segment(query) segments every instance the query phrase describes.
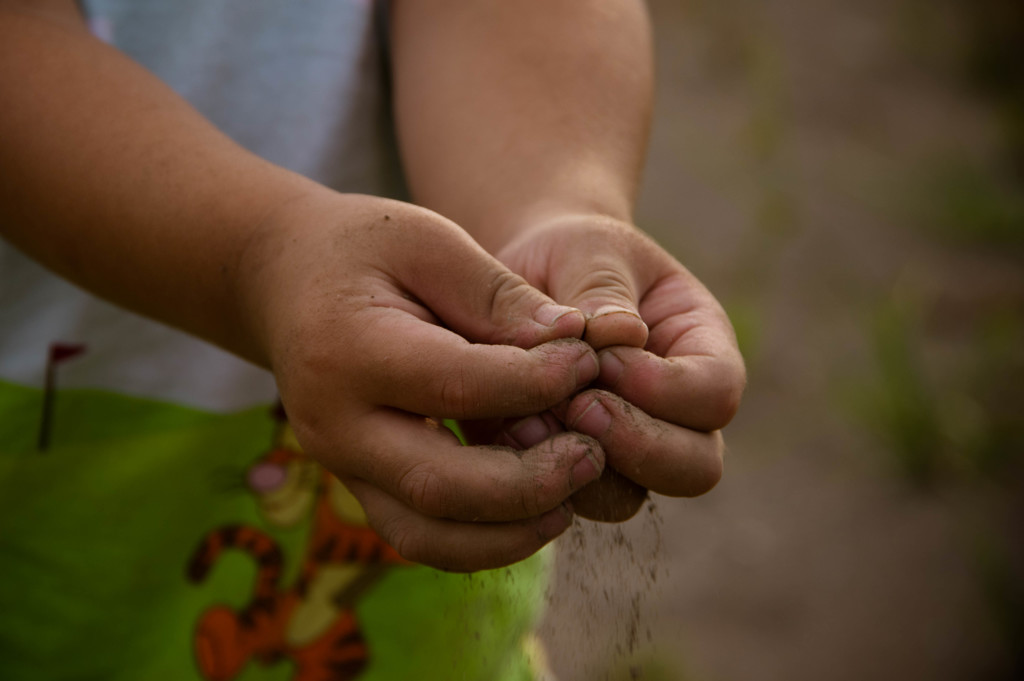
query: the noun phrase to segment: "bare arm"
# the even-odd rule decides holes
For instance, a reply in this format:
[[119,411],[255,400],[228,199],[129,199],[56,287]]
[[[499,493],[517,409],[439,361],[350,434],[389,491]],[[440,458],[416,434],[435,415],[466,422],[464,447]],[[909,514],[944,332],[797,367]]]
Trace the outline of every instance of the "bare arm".
[[416,201],[455,220],[473,234],[484,247],[495,253],[522,229],[568,213],[606,215],[629,223],[644,157],[651,111],[653,68],[651,37],[644,3],[638,0],[397,0],[392,4],[397,122],[403,158]]
[[477,418],[524,415],[556,405],[594,379],[598,370],[595,353],[579,340],[585,322],[578,310],[559,306],[496,261],[455,224],[426,209],[374,197],[339,194],[260,159],[232,143],[157,78],[88,34],[71,1],[7,2],[0,7],[0,235],[49,268],[103,297],[212,341],[274,371],[290,419],[304,448],[345,481],[363,504],[371,524],[408,559],[463,571],[504,565],[527,556],[566,528],[572,517],[564,499],[601,473],[604,452],[590,438],[555,437],[520,455],[509,449],[463,449],[451,433],[422,417]]
[[315,184],[255,157],[224,136],[164,84],[116,50],[95,39],[87,31],[73,1],[0,4],[0,83],[4,105],[0,109],[3,179],[0,189],[0,227],[5,238],[61,275],[124,306],[181,327],[265,365],[268,360],[253,343],[237,305],[236,268],[250,232],[277,207],[298,196],[319,191]]

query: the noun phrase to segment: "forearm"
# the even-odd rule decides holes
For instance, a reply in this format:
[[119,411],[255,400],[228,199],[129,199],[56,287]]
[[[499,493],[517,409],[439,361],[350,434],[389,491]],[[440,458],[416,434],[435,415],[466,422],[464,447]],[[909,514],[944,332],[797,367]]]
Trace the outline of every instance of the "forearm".
[[107,299],[204,337],[257,361],[263,361],[247,337],[240,302],[237,264],[255,227],[276,208],[292,198],[317,189],[316,185],[263,161],[234,144],[155,77],[113,49],[94,39],[72,15],[48,16],[14,10],[0,6],[0,93],[0,232],[10,242],[52,270]]
[[524,228],[565,213],[601,214],[630,221],[646,145],[651,107],[653,72],[650,30],[644,4],[638,0],[555,0],[511,2],[504,0],[396,0],[393,4],[392,28],[396,116],[403,161],[415,200],[457,221],[493,253]]

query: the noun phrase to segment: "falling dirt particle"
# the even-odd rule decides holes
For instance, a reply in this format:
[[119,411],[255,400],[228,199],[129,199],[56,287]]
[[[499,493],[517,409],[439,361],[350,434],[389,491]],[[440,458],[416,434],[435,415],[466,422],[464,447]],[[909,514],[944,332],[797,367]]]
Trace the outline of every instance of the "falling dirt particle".
[[564,616],[573,622],[571,630],[561,627],[555,644],[580,651],[567,661],[582,675],[578,678],[611,679],[611,671],[618,668],[620,676],[630,663],[639,671],[638,659],[653,640],[647,606],[655,595],[656,578],[667,571],[662,561],[662,518],[653,499],[648,499],[647,512],[636,516],[629,523],[614,525],[576,520],[560,541],[557,585],[547,592],[549,606],[558,611],[556,622]]

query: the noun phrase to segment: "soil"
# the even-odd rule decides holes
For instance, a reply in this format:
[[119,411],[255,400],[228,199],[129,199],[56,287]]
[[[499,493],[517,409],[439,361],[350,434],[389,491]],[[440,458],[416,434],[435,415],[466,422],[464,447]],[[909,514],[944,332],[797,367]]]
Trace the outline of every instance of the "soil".
[[1024,487],[1019,419],[1023,412],[1024,200],[1002,171],[1005,121],[996,105],[972,92],[959,67],[970,43],[954,3],[907,0],[653,0],[659,82],[655,126],[637,222],[698,275],[723,302],[736,324],[751,378],[740,414],[727,430],[726,476],[714,491],[694,500],[657,499],[628,523],[612,526],[580,521],[560,543],[558,579],[541,633],[561,681],[640,679],[716,681],[811,681],[1011,679],[1021,674],[1022,548],[1018,537]]

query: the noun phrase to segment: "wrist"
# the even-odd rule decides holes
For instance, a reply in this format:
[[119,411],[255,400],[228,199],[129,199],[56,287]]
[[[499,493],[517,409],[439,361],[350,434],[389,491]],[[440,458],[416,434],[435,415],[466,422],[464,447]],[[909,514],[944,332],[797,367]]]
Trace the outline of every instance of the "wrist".
[[633,201],[631,196],[608,192],[602,197],[592,196],[552,197],[521,203],[512,207],[497,207],[481,211],[480,216],[468,224],[461,225],[489,252],[496,255],[515,242],[525,238],[535,232],[555,228],[561,225],[589,221],[612,222],[632,224]]
[[340,205],[344,196],[310,182],[310,186],[297,187],[295,193],[282,199],[263,215],[240,245],[229,284],[237,315],[232,350],[260,366],[272,368],[275,345],[274,333],[289,305],[288,300],[300,300],[299,289],[303,271],[309,272],[308,256],[303,254],[317,238],[316,233],[326,221],[335,222],[346,212]]
[[500,260],[501,254],[518,249],[524,244],[528,244],[543,234],[561,233],[567,235],[576,235],[565,238],[585,238],[590,239],[603,234],[639,231],[634,224],[631,216],[598,208],[578,205],[558,207],[552,205],[525,215],[504,234],[506,238],[496,252]]

